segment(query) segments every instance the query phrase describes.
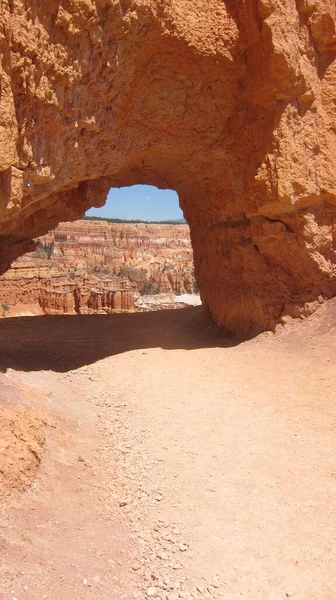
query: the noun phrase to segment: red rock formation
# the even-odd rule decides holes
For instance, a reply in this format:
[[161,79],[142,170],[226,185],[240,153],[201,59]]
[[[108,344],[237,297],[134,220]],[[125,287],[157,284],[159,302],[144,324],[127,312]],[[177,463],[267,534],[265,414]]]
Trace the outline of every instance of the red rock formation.
[[[100,280],[95,288],[83,288],[80,286],[76,286],[75,291],[75,303],[77,314],[104,313],[114,311],[123,311],[130,312],[134,311],[134,294],[132,290],[125,287],[115,288],[117,287],[106,287],[106,282],[102,283]],[[114,282],[109,282],[110,286]]]
[[78,314],[105,313],[123,311],[132,312],[134,308],[134,293],[128,281],[117,277],[112,278],[100,277],[89,277],[85,269],[77,269],[75,274],[71,271],[73,278],[69,278],[69,265],[60,263],[55,260],[43,260],[37,256],[31,255],[30,259],[25,257],[16,263],[4,276],[0,277],[0,317],[15,316],[19,314]]
[[134,292],[169,293],[193,293],[195,286],[189,228],[185,225],[131,224],[111,224],[106,221],[83,221],[60,224],[58,228],[37,240],[37,250],[17,261],[0,280],[0,304],[10,308],[6,311],[2,309],[2,316],[11,316],[18,304],[26,315],[28,307],[34,314],[84,314],[134,310]]
[[174,293],[178,294],[193,293],[195,285],[193,258],[188,225],[149,224],[140,223],[130,224],[109,223],[102,221],[89,221],[81,220],[74,223],[62,223],[56,229],[39,239],[44,249],[53,248],[53,260],[58,262],[65,261],[70,268],[81,266],[97,275],[103,273],[128,279],[134,284],[134,289],[141,293],[148,291],[152,293]]
[[75,307],[75,300],[74,289],[72,290],[57,289],[57,287],[41,287],[39,298],[39,304],[41,307],[44,314],[76,314]]
[[45,425],[52,422],[50,416],[42,412],[41,407],[47,395],[42,388],[29,388],[22,384],[18,384],[12,379],[0,374],[0,428],[1,432],[0,445],[0,502],[13,491],[21,492],[29,488],[35,476],[42,457],[45,438]]
[[328,298],[336,294],[335,214],[336,194],[335,130],[336,63],[335,0],[265,0],[238,2],[230,0],[94,0],[51,0],[44,4],[30,0],[12,0],[2,6],[0,17],[0,51],[2,55],[0,121],[0,259],[2,272],[8,267],[12,259],[30,248],[32,239],[54,227],[60,221],[77,219],[90,206],[103,205],[109,188],[141,182],[176,189],[191,230],[196,272],[204,304],[208,306],[215,320],[231,331],[272,328],[288,308],[294,311],[320,297]]

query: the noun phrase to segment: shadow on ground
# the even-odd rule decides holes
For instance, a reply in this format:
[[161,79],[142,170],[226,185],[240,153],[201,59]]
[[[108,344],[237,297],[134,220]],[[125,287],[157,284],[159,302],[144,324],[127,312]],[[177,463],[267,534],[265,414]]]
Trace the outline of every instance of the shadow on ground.
[[222,331],[209,322],[202,312],[202,307],[189,307],[184,309],[132,314],[74,316],[52,316],[9,318],[0,321],[0,370],[5,372],[7,368],[28,371],[49,370],[64,372],[90,364],[109,356],[133,350],[158,347],[166,349],[184,349],[189,350],[209,347],[226,347],[236,345],[238,340],[228,340]]

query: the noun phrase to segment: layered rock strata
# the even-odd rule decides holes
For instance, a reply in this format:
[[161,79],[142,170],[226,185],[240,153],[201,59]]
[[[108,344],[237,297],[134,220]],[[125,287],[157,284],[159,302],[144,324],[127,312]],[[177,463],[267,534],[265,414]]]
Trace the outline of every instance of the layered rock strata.
[[37,250],[15,261],[12,266],[0,279],[0,316],[14,316],[22,314],[83,314],[116,311],[133,311],[135,307],[134,300],[140,294],[192,294],[198,287],[195,280],[189,229],[187,225],[145,224],[124,224],[82,220],[74,223],[62,223],[54,230],[36,240]]
[[335,0],[264,0],[240,2],[229,0],[55,0],[43,4],[30,0],[13,0],[2,3],[0,18],[1,83],[0,124],[0,270],[6,270],[13,258],[31,248],[33,238],[53,228],[58,222],[79,218],[88,207],[103,205],[110,187],[142,183],[175,189],[191,229],[196,273],[204,305],[208,307],[216,322],[232,332],[273,328],[282,315],[298,310],[319,298],[328,298],[336,294],[335,214],[336,196],[335,112],[336,90]]
[[[134,290],[140,293],[174,293],[179,295],[194,292],[196,288],[194,273],[193,256],[188,225],[180,224],[176,225],[143,223],[111,223],[104,221],[89,221],[81,220],[74,223],[62,223],[54,230],[39,239],[40,249],[52,250],[52,259],[59,264],[67,264],[70,269],[85,267],[86,271],[122,277],[129,280]],[[32,260],[37,254],[30,254]]]
[[128,281],[117,277],[109,278],[104,277],[100,278],[89,276],[85,269],[79,269],[70,279],[68,269],[56,262],[41,259],[36,258],[18,261],[7,273],[0,278],[0,317],[30,314],[100,314],[123,311],[130,312],[134,311],[134,293]]

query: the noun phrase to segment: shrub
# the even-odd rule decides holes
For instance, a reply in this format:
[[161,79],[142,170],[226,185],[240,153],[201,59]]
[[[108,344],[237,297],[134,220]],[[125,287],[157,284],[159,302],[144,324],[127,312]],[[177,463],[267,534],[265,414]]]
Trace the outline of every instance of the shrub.
[[146,280],[144,283],[143,287],[140,290],[140,294],[143,295],[157,295],[159,292],[153,281],[149,280]]
[[54,241],[49,244],[44,244],[38,240],[36,242],[37,251],[41,254],[45,256],[48,260],[50,260],[53,254],[54,250]]

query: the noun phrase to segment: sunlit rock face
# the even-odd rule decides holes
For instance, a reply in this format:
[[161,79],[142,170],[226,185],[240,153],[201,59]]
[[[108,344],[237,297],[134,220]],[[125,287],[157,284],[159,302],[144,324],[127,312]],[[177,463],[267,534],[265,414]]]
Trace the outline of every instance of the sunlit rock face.
[[135,299],[142,295],[155,294],[156,305],[161,305],[156,295],[193,294],[198,290],[194,276],[193,259],[188,224],[114,223],[98,220],[81,220],[74,222],[60,223],[56,229],[35,240],[37,249],[19,258],[4,275],[0,276],[0,318],[32,314],[101,314],[119,311],[133,312],[135,308]]
[[16,261],[13,265],[0,279],[0,317],[66,314],[106,314],[123,311],[130,312],[135,311],[134,292],[129,281],[119,277],[109,276],[100,277],[88,272],[84,265],[75,270],[69,269],[71,263],[38,257],[33,254]]
[[[78,272],[78,267],[84,267],[88,274],[103,277],[108,275],[121,277],[128,280],[137,294],[149,294],[170,293],[179,295],[187,293],[191,294],[198,290],[194,276],[193,255],[191,245],[189,228],[186,224],[130,223],[113,223],[100,220],[83,220],[72,223],[61,223],[55,230],[40,238],[40,243],[47,248],[52,245],[52,259],[58,264],[67,264],[68,270]],[[28,255],[34,263],[39,254],[32,253]]]
[[203,301],[218,324],[233,332],[272,329],[285,313],[295,314],[312,306],[318,297],[327,298],[336,294],[336,256],[334,246],[336,155],[335,151],[336,49],[334,0],[259,0],[255,2],[222,0],[52,0],[45,2],[12,0],[2,4],[0,16],[1,84],[0,121],[0,271],[6,270],[13,258],[31,248],[31,240],[62,221],[77,219],[90,206],[102,206],[110,187],[144,183],[175,189],[191,229],[196,272]]

